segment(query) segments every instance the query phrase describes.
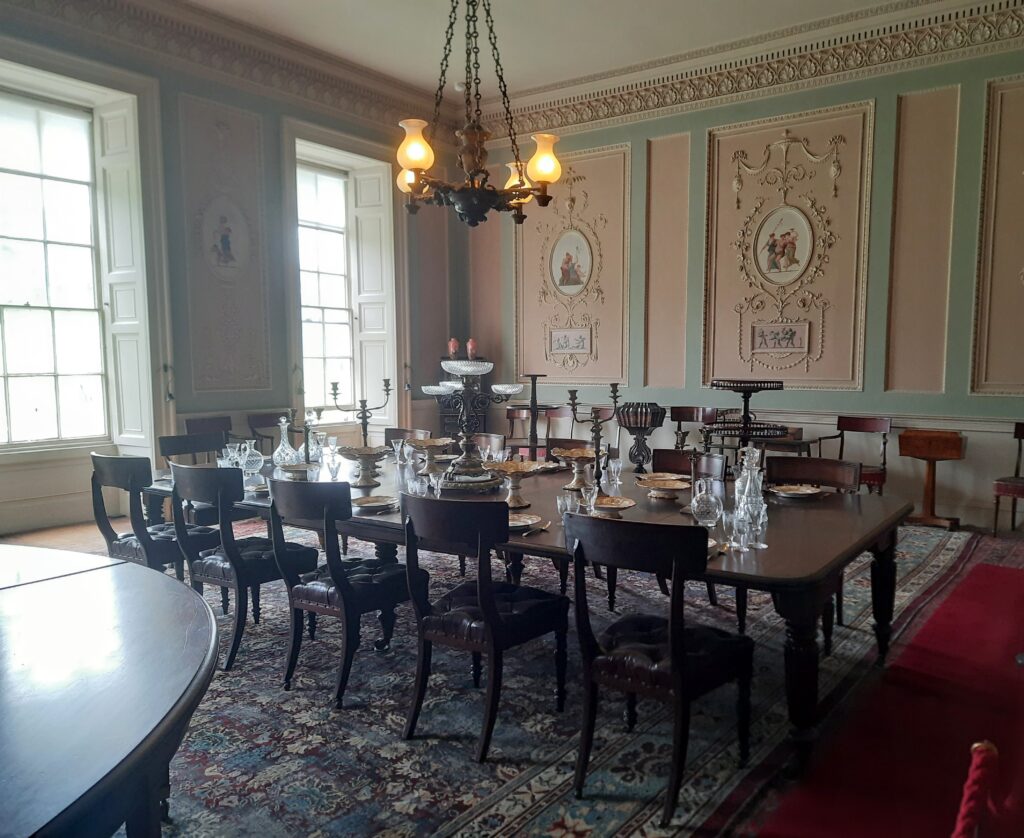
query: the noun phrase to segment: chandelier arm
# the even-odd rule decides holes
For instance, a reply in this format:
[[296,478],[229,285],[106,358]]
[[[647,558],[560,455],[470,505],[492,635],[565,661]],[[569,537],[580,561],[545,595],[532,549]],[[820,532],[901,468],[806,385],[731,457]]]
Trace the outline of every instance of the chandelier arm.
[[495,70],[503,107],[512,153],[521,182],[525,185],[524,168],[520,157],[507,88],[499,53],[491,8],[491,0],[482,0],[490,45],[495,66]]
[[449,18],[445,34],[445,40],[442,59],[440,67],[439,83],[435,93],[434,108],[433,116],[430,128],[430,139],[436,139],[436,130],[440,120],[441,108],[444,97],[444,89],[446,82],[455,24],[456,24],[459,5],[460,0],[451,0]]

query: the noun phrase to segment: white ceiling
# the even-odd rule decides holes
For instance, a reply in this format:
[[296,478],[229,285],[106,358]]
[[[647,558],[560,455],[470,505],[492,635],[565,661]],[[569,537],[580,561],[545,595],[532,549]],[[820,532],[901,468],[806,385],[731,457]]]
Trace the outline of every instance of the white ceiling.
[[[792,33],[792,28],[853,14],[859,17],[868,9],[906,13],[911,5],[949,6],[951,0],[891,2],[883,8],[880,0],[620,0],[493,0],[495,27],[509,89],[513,96],[541,87],[561,85],[588,77],[611,75],[625,69],[723,45],[752,41],[762,49]],[[419,89],[432,91],[436,84],[450,0],[188,0],[195,5],[384,74]],[[497,93],[487,41],[481,39],[481,59],[485,96]],[[449,87],[464,71],[464,42],[456,35],[449,75]]]

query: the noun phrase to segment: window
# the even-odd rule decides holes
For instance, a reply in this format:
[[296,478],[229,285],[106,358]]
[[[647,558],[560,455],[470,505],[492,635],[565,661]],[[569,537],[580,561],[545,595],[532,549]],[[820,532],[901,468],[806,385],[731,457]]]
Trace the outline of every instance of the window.
[[91,113],[0,94],[0,390],[0,446],[30,442],[98,437],[107,433],[103,337],[97,292],[94,225],[95,207]]
[[338,404],[343,407],[355,406],[355,380],[353,330],[353,313],[349,280],[346,217],[346,176],[345,172],[300,163],[297,167],[297,206],[298,210],[302,361],[302,380],[306,407],[332,407],[331,382],[338,382]]

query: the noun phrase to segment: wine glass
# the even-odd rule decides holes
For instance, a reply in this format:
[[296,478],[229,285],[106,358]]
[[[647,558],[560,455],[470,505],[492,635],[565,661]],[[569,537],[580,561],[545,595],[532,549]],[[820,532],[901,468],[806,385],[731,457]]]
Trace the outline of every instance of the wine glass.
[[621,474],[623,464],[621,458],[615,458],[608,461],[608,467],[609,483],[612,485],[622,485]]
[[581,491],[582,501],[581,506],[585,504],[587,514],[593,514],[594,510],[594,505],[598,494],[599,488],[596,483],[588,483]]
[[333,457],[328,460],[327,465],[330,476],[330,480],[333,482],[337,481],[337,480],[341,465],[341,461],[338,457]]
[[234,442],[236,443],[228,443],[226,447],[228,460],[230,465],[237,467],[239,458],[241,443]]
[[750,523],[750,547],[757,549],[766,549],[767,545],[762,538],[767,521],[767,505],[761,495],[750,495],[745,501]]
[[406,441],[400,438],[390,441],[395,454],[396,464],[400,465],[404,463],[402,454],[405,442]]
[[729,543],[729,547],[735,549],[737,552],[744,553],[749,551],[748,540],[750,529],[750,522],[749,513],[742,503],[733,512],[731,516],[731,530],[732,534]]
[[441,485],[444,478],[444,472],[436,472],[429,475],[430,484],[436,498],[441,498]]
[[560,511],[564,505],[564,512],[575,514],[579,511],[580,505],[580,498],[578,493],[566,490],[559,493],[558,500],[561,502]]

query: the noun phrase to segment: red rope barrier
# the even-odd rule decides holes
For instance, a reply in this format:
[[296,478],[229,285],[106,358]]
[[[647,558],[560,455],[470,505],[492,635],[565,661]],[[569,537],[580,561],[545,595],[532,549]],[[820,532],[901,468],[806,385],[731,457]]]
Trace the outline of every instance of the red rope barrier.
[[999,757],[998,750],[991,742],[983,741],[974,744],[971,749],[971,763],[964,785],[960,807],[952,838],[977,838],[985,835],[986,826],[991,823],[997,814],[992,797],[998,779]]

